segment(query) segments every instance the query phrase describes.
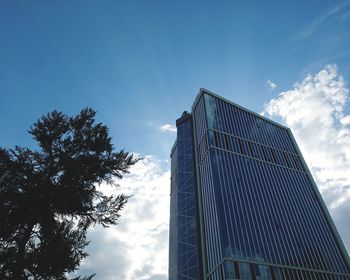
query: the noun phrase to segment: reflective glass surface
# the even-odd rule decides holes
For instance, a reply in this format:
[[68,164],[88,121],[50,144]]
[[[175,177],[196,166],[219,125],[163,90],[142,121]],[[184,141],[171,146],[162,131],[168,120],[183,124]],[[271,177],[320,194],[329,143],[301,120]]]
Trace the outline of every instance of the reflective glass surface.
[[172,165],[171,174],[171,196],[169,248],[169,280],[182,279],[198,279],[198,253],[197,238],[196,215],[196,207],[194,191],[193,160],[192,129],[191,119],[189,118],[177,126],[177,140],[171,156]]
[[[210,94],[202,94],[193,111],[194,135],[196,146],[196,161],[198,176],[197,190],[200,196],[202,216],[201,220],[206,254],[205,261],[209,279],[349,279],[349,265],[329,219],[305,164],[289,130]],[[226,259],[230,259],[234,263],[226,264]]]

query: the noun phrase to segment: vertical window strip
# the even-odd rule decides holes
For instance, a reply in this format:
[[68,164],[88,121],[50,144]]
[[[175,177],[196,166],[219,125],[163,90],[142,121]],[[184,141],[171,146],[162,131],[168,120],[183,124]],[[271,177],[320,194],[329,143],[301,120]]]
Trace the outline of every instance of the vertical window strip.
[[245,113],[246,117],[247,124],[246,127],[248,134],[249,140],[253,140],[252,129],[254,125],[253,118],[254,116],[249,113]]
[[242,198],[243,203],[241,203],[243,215],[244,217],[244,230],[245,234],[244,234],[246,241],[245,254],[243,256],[248,257],[252,256],[252,250],[249,236],[251,235],[252,229],[251,222],[247,214],[248,213],[248,209],[249,207],[247,198],[245,194],[246,185],[245,182],[244,174],[242,171],[241,166],[242,165],[238,163],[239,157],[234,157],[235,163],[235,168],[237,169],[239,178],[240,178],[240,181],[237,187],[240,193],[240,197]]
[[238,118],[237,120],[239,124],[241,132],[240,137],[242,138],[246,138],[245,131],[245,129],[243,119],[242,113],[241,109],[237,108]]
[[217,246],[218,248],[215,232],[215,228],[212,226],[216,224],[215,219],[216,218],[215,213],[215,197],[213,194],[213,187],[210,176],[211,169],[210,166],[210,162],[208,159],[207,168],[207,191],[208,191],[207,196],[208,202],[209,208],[208,206],[210,218],[208,224],[209,229],[210,227],[210,240],[211,238],[210,247],[211,263],[209,268],[208,271],[211,271],[214,267],[216,263],[217,254],[215,253]]
[[250,153],[253,158],[257,158],[257,155],[255,151],[253,146],[254,144],[253,143],[249,141],[248,143],[248,147],[250,151]]
[[256,117],[249,113],[247,113],[247,119],[249,123],[249,139],[255,141],[255,137],[256,133],[254,133],[255,123],[254,117],[255,119]]
[[270,262],[274,259],[271,254],[270,249],[272,242],[270,238],[270,233],[267,229],[268,222],[266,209],[265,196],[261,188],[262,187],[258,180],[259,175],[256,167],[257,163],[253,161],[251,165],[249,166],[251,174],[253,174],[251,183],[254,188],[252,193],[255,197],[255,201],[257,209],[256,213],[257,219],[258,230],[260,238],[260,242],[263,254],[263,259]]
[[276,277],[274,270],[275,269],[271,266],[269,266],[269,272],[271,279],[272,280],[277,280]]
[[233,108],[233,105],[229,104],[227,105],[228,117],[229,122],[228,120],[230,134],[236,135],[235,134],[237,133],[237,130],[235,126],[235,116]]
[[236,138],[238,145],[239,152],[240,154],[244,154],[244,148],[243,150],[242,140],[240,138]]
[[214,98],[212,98],[213,104],[214,104],[213,109],[213,114],[215,117],[215,121],[213,121],[213,129],[220,130],[219,128],[218,113],[218,99]]
[[281,135],[283,139],[284,147],[284,149],[282,150],[291,151],[290,147],[289,142],[287,131],[283,131],[283,133]]
[[290,165],[292,169],[296,169],[297,171],[297,168],[294,164],[293,159],[292,161],[292,157],[290,153],[286,153],[286,155],[290,164]]
[[[219,234],[218,233],[219,228],[217,214],[216,207],[215,203],[213,209],[214,211],[214,219],[215,223],[212,224],[215,236],[215,257],[216,257],[214,265],[217,265],[222,258],[221,252],[219,248],[221,243]],[[209,164],[210,171],[209,173],[210,189],[212,192],[211,197],[214,204],[215,202],[215,199],[213,199],[215,197],[215,193],[213,193],[214,185],[214,183],[212,175],[212,171],[211,162]]]
[[237,262],[238,261],[233,261],[234,272],[235,276],[236,279],[240,279],[240,275],[239,266]]
[[272,162],[276,164],[278,164],[278,162],[276,158],[275,153],[273,148],[270,148],[270,152],[272,157]]
[[210,146],[214,146],[214,135],[212,130],[208,130],[207,134],[208,136],[208,150]]
[[[256,255],[260,254],[260,257],[266,260],[266,253],[264,253],[266,249],[263,245],[264,245],[264,238],[263,240],[261,231],[262,229],[261,220],[262,222],[261,215],[260,216],[261,212],[262,211],[260,202],[261,198],[256,197],[256,184],[255,180],[252,179],[256,177],[257,176],[247,176],[247,185],[249,186],[248,191],[250,197],[251,205],[250,209],[255,231],[255,237],[256,237],[254,241],[257,249],[255,253]],[[250,160],[251,162],[245,166],[246,170],[248,171],[247,174],[255,174],[253,168],[253,161]]]
[[[247,175],[246,180],[247,185],[246,186],[247,192],[249,197],[250,205],[249,209],[253,226],[253,233],[254,237],[253,241],[254,247],[255,250],[254,255],[258,255],[261,259],[263,257],[262,253],[263,251],[261,247],[261,242],[263,241],[259,241],[261,235],[259,227],[259,221],[257,220],[257,216],[259,211],[257,209],[258,202],[255,198],[254,191],[253,183],[251,176]],[[252,160],[250,159],[243,159],[246,164],[242,165],[243,168],[246,173],[247,174],[252,174],[250,173],[245,171],[249,170],[252,164]]]
[[[208,197],[206,192],[207,184],[206,179],[206,175],[207,173],[205,169],[206,165],[206,160],[205,158],[200,167],[200,172],[201,188],[200,190],[202,194],[202,208],[203,212],[202,215],[203,221],[207,221],[209,220],[208,209],[208,203],[207,201]],[[210,243],[208,239],[208,234],[210,237],[210,230],[207,225],[207,224],[203,222],[204,233],[206,246],[207,262],[206,266],[207,265],[209,268],[211,263],[210,256],[208,253],[208,248],[210,247]]]
[[227,132],[227,127],[226,123],[227,119],[225,107],[225,103],[224,102],[220,100],[220,104],[219,109],[220,107],[220,112],[222,125],[221,123],[222,130],[220,131]]
[[268,142],[266,135],[266,131],[265,124],[264,120],[260,119],[260,125],[261,129],[260,130],[260,134],[262,139],[262,143],[266,145]]
[[282,232],[283,238],[282,244],[285,249],[286,250],[282,251],[286,253],[285,258],[285,264],[290,265],[295,265],[293,258],[296,254],[292,243],[293,237],[291,234],[295,235],[294,231],[290,225],[293,224],[290,214],[291,209],[283,194],[284,190],[280,187],[284,185],[279,185],[274,177],[272,168],[276,166],[266,165],[266,174],[268,179],[270,183],[270,187],[275,191],[276,195],[276,200],[275,202],[278,206],[278,212],[281,216],[282,219],[278,219],[278,221],[286,230]]
[[272,262],[276,262],[276,258],[271,252],[270,248],[273,248],[272,244],[273,244],[272,238],[273,234],[268,230],[268,228],[272,229],[270,218],[268,214],[268,210],[266,209],[267,205],[267,200],[266,193],[263,188],[261,181],[259,183],[259,178],[261,175],[258,170],[257,165],[262,164],[259,162],[252,162],[251,169],[250,174],[254,174],[254,179],[255,179],[253,183],[255,188],[253,194],[256,194],[257,198],[256,199],[259,211],[257,211],[259,224],[259,229],[261,237],[261,244],[263,245],[264,251],[266,255],[265,258]]
[[243,138],[248,139],[250,138],[250,134],[248,129],[249,123],[248,119],[247,117],[248,113],[241,109],[241,111],[240,109],[242,117],[243,125],[244,133],[245,137]]
[[237,206],[237,210],[238,214],[236,216],[238,220],[238,228],[239,232],[237,235],[239,239],[240,253],[241,258],[245,258],[246,256],[246,251],[247,245],[244,243],[246,242],[244,232],[244,228],[245,222],[243,218],[243,214],[242,197],[240,191],[239,192],[240,188],[237,178],[239,178],[239,173],[236,166],[234,157],[233,156],[230,162],[230,169],[234,171],[232,178],[233,181],[236,181],[235,186],[232,190],[233,190],[234,194],[235,202]]
[[[285,181],[284,188],[283,194],[284,196],[286,201],[289,201],[290,216],[292,221],[293,225],[292,227],[295,233],[292,241],[293,247],[295,251],[300,253],[300,248],[297,243],[298,237],[301,237],[303,234],[300,227],[300,221],[301,217],[298,215],[298,211],[301,206],[300,201],[296,200],[295,201],[295,197],[292,192],[293,190],[293,182],[286,174],[291,174],[291,170],[279,169],[277,171],[278,176],[284,176],[280,174],[284,174],[287,176],[282,178],[286,178],[288,179],[282,181],[280,177],[277,177],[277,179],[282,185]],[[303,266],[303,264],[299,263],[299,266]],[[302,253],[303,256],[306,253]]]
[[261,127],[260,122],[262,121],[258,118],[255,118],[255,125],[257,130],[256,137],[257,141],[255,142],[262,143],[263,143],[263,141],[261,137]]
[[253,263],[249,263],[249,265],[251,276],[251,280],[257,280],[255,268],[255,265]]
[[[304,205],[307,207],[304,209],[303,213],[305,212],[304,216],[308,217],[309,221],[310,222],[306,224],[312,228],[308,230],[312,230],[312,234],[315,236],[312,239],[314,247],[322,249],[323,253],[320,254],[317,249],[317,254],[314,254],[313,253],[312,257],[316,257],[316,255],[318,255],[318,260],[319,258],[318,264],[321,260],[324,264],[328,262],[323,258],[325,252],[324,249],[328,251],[327,241],[320,234],[320,225],[317,221],[317,218],[315,219],[319,213],[315,213],[315,210],[313,206],[310,206],[310,201],[312,201],[312,199],[310,195],[311,194],[307,192],[308,187],[306,183],[304,182],[300,182],[299,184],[295,183],[297,194],[302,195],[308,197],[308,203]],[[304,193],[300,193],[300,189],[301,185],[303,187]],[[297,180],[301,178],[300,176],[296,176],[297,178],[296,182]],[[329,256],[329,252],[325,255]],[[335,269],[334,263],[333,265],[333,269]],[[293,176],[298,175],[296,174],[292,174]],[[325,244],[326,246],[327,248],[325,248]]]
[[208,128],[207,125],[207,121],[208,117],[206,112],[205,110],[204,97],[202,97],[201,100],[201,127],[202,125],[201,130],[201,137],[203,137],[203,136],[206,132]]
[[218,132],[217,131],[213,131],[214,137],[214,145],[215,147],[219,147],[218,134]]
[[235,125],[235,127],[237,132],[236,136],[237,135],[240,137],[242,137],[241,124],[240,126],[239,119],[240,118],[239,115],[238,108],[234,107],[233,108],[234,118],[233,118]]
[[201,137],[203,133],[204,127],[204,123],[206,119],[204,108],[204,97],[201,97],[201,99],[199,105],[199,114],[198,119],[200,126],[199,133],[199,137]]
[[227,279],[225,278],[224,263],[222,263],[218,268],[220,274],[220,278],[218,279]]
[[266,129],[266,137],[268,141],[268,146],[276,147],[276,145],[274,141],[273,135],[274,129],[274,125],[264,120],[265,125]]
[[261,149],[261,153],[263,157],[264,162],[265,161],[268,161],[268,158],[266,153],[265,146],[261,145],[259,145],[260,151]]
[[229,109],[230,109],[228,104],[225,101],[224,105],[225,119],[225,131],[228,133],[230,133],[230,124],[229,113]]
[[275,124],[269,123],[269,125],[271,128],[270,133],[270,137],[273,144],[272,146],[275,148],[278,148],[278,143],[276,137],[277,130],[277,126]]
[[[237,170],[233,168],[233,157],[236,156],[231,154],[228,163],[227,161],[227,166],[228,170],[232,170],[229,173],[229,179],[231,187],[229,190],[230,200],[233,201],[232,206],[236,208],[239,207],[239,202],[240,198],[237,194],[237,190],[238,188],[237,183],[234,182],[235,178],[237,178],[236,171]],[[241,225],[242,224],[241,219],[241,215],[238,213],[237,215],[238,210],[232,212],[233,218],[234,216],[235,226],[235,231],[232,227],[232,232],[235,239],[236,239],[235,244],[237,244],[235,248],[237,250],[238,247],[238,255],[236,252],[236,257],[243,258],[242,252],[243,252],[242,246],[243,246],[241,237],[243,236],[243,233]]]
[[238,135],[239,137],[243,137],[244,133],[243,135],[242,129],[241,118],[239,110],[237,107],[234,107],[234,111],[236,115],[235,120],[238,131]]
[[196,107],[194,111],[195,124],[196,130],[196,142],[199,143],[200,135],[199,135],[201,131],[200,124],[201,119],[200,116],[200,100]]
[[[295,197],[291,194],[292,188],[292,182],[289,177],[282,177],[284,172],[286,174],[292,171],[279,168],[271,168],[272,173],[274,173],[277,186],[280,186],[280,198],[286,205],[285,207],[287,210],[289,221],[287,224],[289,229],[288,228],[288,233],[290,233],[289,237],[291,238],[290,246],[293,253],[293,257],[297,259],[291,264],[297,266],[303,266],[296,257],[300,254],[300,248],[296,245],[297,237],[302,235],[299,228],[300,222],[300,218],[296,215],[297,209],[301,206],[295,201]],[[283,178],[286,180],[281,180],[281,178]]]
[[250,257],[254,256],[256,252],[255,241],[257,235],[255,231],[256,227],[254,225],[252,210],[253,205],[251,200],[249,186],[247,178],[247,173],[245,169],[246,165],[246,158],[238,157],[236,157],[241,172],[242,182],[242,186],[241,190],[245,200],[244,204],[245,208],[244,212],[246,216],[246,221],[248,221],[248,224],[249,228],[247,232],[247,236],[246,237],[248,240],[250,251],[248,257]]
[[212,230],[210,225],[212,224],[211,206],[209,203],[210,198],[208,190],[208,172],[209,174],[208,167],[208,156],[203,163],[202,168],[201,166],[202,172],[202,176],[200,177],[202,182],[201,186],[202,190],[203,204],[202,210],[203,208],[203,221],[207,221],[205,222],[207,223],[204,222],[204,232],[206,245],[207,263],[208,271],[211,271],[213,264],[212,255],[213,257],[212,250],[212,243],[213,245],[212,236],[213,238]]
[[224,108],[225,106],[224,107],[224,102],[220,100],[220,106],[219,104],[221,119],[221,124],[222,130],[220,131],[225,132],[227,132],[226,119],[227,119],[226,116]]
[[280,150],[283,150],[284,148],[281,137],[282,129],[282,128],[276,126],[276,139],[277,145]]
[[215,104],[216,104],[215,108],[216,112],[215,117],[216,115],[216,121],[217,125],[216,127],[218,131],[222,131],[224,130],[223,123],[222,113],[221,106],[221,100],[219,99],[215,99]]
[[[280,218],[279,216],[284,212],[280,213],[281,206],[279,203],[278,199],[278,195],[272,184],[269,179],[269,175],[267,171],[266,164],[262,163],[261,162],[260,167],[262,170],[262,178],[264,181],[265,185],[265,189],[269,198],[268,202],[269,204],[269,209],[272,213],[273,221],[273,227],[276,228],[275,224],[276,222],[280,223]],[[277,245],[277,250],[274,252],[277,252],[277,255],[280,259],[280,264],[287,264],[287,261],[283,252],[287,252],[286,244],[280,239],[279,234],[281,234],[285,239],[285,236],[280,232],[278,232],[280,233],[275,235],[276,239],[274,239]],[[278,212],[278,217],[277,215]]]
[[287,151],[289,150],[287,144],[286,145],[286,140],[285,136],[286,134],[286,130],[281,128],[279,128],[279,133],[278,133],[281,145],[281,150],[285,150]]
[[296,150],[294,149],[294,145],[292,143],[291,139],[291,135],[289,135],[289,131],[287,130],[286,129],[284,134],[285,136],[287,141],[286,142],[288,150],[288,151],[293,153],[294,152],[295,154]]
[[225,147],[228,151],[232,151],[230,144],[229,137],[231,137],[226,134],[224,134],[224,137]]
[[206,133],[207,127],[208,129],[207,124],[207,120],[208,118],[205,106],[204,99],[204,95],[201,99],[201,127],[202,125],[201,132],[201,136]]
[[[325,244],[322,244],[320,248],[324,248],[328,251],[327,255],[331,257],[330,258],[333,263],[333,269],[336,271],[347,271],[347,270],[342,258],[339,258],[341,254],[331,232],[327,222],[326,222],[324,217],[323,212],[320,207],[318,199],[315,194],[308,177],[306,175],[298,177],[303,180],[304,184],[303,185],[308,187],[304,187],[309,196],[316,198],[314,199],[310,199],[312,203],[308,203],[306,206],[313,212],[312,217],[316,217],[316,219],[313,219],[313,222],[318,222],[319,227],[326,229],[321,232]],[[336,253],[333,251],[336,247]],[[320,236],[318,240],[321,240]],[[327,238],[326,235],[324,235],[327,234]]]
[[246,124],[245,113],[242,109],[238,108],[239,116],[240,116],[239,118],[242,129],[243,135],[242,133],[242,138],[248,138]]
[[222,149],[226,149],[224,139],[224,134],[223,133],[219,133],[220,148]]
[[277,161],[279,165],[284,166],[285,166],[285,164],[283,159],[282,152],[279,150],[275,150],[275,156]]
[[228,167],[228,163],[230,159],[230,154],[226,153],[223,153],[224,159],[223,166],[222,171],[223,169],[223,174],[225,174],[224,179],[225,199],[224,198],[229,219],[227,220],[226,225],[228,231],[228,235],[230,247],[230,255],[236,255],[236,250],[237,246],[234,235],[235,234],[235,230],[234,230],[236,223],[235,216],[234,218],[235,213],[231,211],[232,201],[234,201],[229,198],[232,198],[231,190],[232,188],[232,182],[229,177],[230,172]]
[[250,149],[249,142],[245,140],[242,140],[243,146],[246,153],[245,155],[247,155],[249,157],[253,157],[252,153]]
[[296,167],[297,165],[297,170],[302,171],[304,171],[300,162],[300,158],[298,156],[294,155],[293,154],[293,159],[295,162]]
[[275,211],[272,205],[273,197],[269,194],[264,174],[263,167],[263,162],[254,162],[255,167],[257,171],[258,176],[257,177],[259,187],[257,189],[261,198],[263,199],[262,203],[265,214],[266,213],[265,217],[267,222],[266,232],[265,233],[265,237],[267,241],[267,248],[273,248],[269,252],[271,256],[271,262],[278,263],[282,264],[282,260],[281,256],[276,253],[280,251],[280,246],[275,237],[274,232],[271,232],[274,227],[273,223]]
[[[297,192],[298,186],[295,185],[295,178],[291,178],[290,180],[292,183],[290,190],[291,191],[291,195],[294,199],[293,198],[294,206],[294,212],[295,216],[299,218],[297,226],[299,231],[300,241],[302,243],[302,247],[303,248],[299,249],[302,256],[304,256],[306,263],[305,267],[314,268],[314,269],[318,268],[316,264],[312,258],[311,260],[311,254],[303,251],[309,247],[306,245],[314,244],[313,239],[315,238],[310,238],[311,232],[310,234],[310,229],[305,228],[310,222],[305,220],[307,213],[305,210],[304,204],[302,199],[300,199],[306,195]],[[291,174],[291,171],[287,170],[280,170],[279,176],[288,176],[288,174]]]
[[287,152],[282,152],[282,155],[284,159],[285,163],[287,167],[292,168],[289,161],[287,156],[286,153]]
[[[217,150],[216,153],[220,160],[216,161],[218,162],[217,166],[218,176],[218,184],[217,188],[220,189],[221,199],[221,205],[217,207],[223,207],[224,217],[224,223],[218,226],[221,228],[221,232],[223,235],[226,234],[226,236],[222,236],[225,243],[225,238],[227,238],[228,244],[231,250],[232,246],[232,242],[228,230],[228,226],[226,225],[230,225],[231,221],[232,220],[228,219],[229,211],[227,208],[228,204],[226,200],[228,196],[227,196],[225,175],[225,169],[223,165],[224,163],[224,152],[220,150]],[[222,249],[225,250],[225,246],[222,246],[224,244],[220,244]],[[222,254],[226,254],[223,250]]]
[[[290,173],[289,176],[291,176],[294,183],[294,187],[292,191],[295,192],[297,197],[308,197],[308,204],[303,203],[304,208],[300,210],[303,218],[307,218],[309,220],[305,223],[305,227],[309,227],[305,232],[306,240],[311,234],[313,237],[308,240],[309,244],[312,244],[312,247],[316,248],[320,248],[324,246],[324,242],[319,234],[319,230],[318,226],[315,222],[315,218],[314,213],[310,212],[311,208],[309,207],[310,201],[312,198],[305,192],[306,188],[305,184],[301,182],[297,184],[299,175],[297,174]],[[310,256],[311,256],[315,267],[322,269],[325,266],[321,264],[325,264],[325,260],[322,252],[321,255],[317,249],[316,252],[311,252]],[[310,234],[310,230],[312,233]]]

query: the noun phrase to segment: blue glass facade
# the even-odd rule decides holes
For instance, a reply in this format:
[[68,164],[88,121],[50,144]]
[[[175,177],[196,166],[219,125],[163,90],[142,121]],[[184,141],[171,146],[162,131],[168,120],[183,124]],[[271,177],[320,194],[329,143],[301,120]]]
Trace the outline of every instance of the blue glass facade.
[[187,113],[182,116],[177,122],[177,140],[172,150],[171,157],[171,198],[170,205],[171,209],[170,218],[169,271],[169,279],[189,280],[190,279],[199,279],[198,258],[198,247],[196,211],[196,207],[194,187],[195,180],[193,176],[194,165],[193,164],[194,156],[193,151],[192,128],[192,123],[191,116]]
[[[350,279],[350,269],[349,258],[314,182],[289,129],[251,112],[208,91],[202,90],[196,99],[192,108],[192,139],[195,167],[194,193],[197,224],[197,235],[200,242],[197,256],[200,269],[205,279]],[[180,161],[174,162],[174,152],[171,165],[180,168]],[[176,228],[176,223],[171,223],[171,232]],[[178,125],[178,141],[181,131]],[[169,267],[171,272],[172,264],[170,259]],[[175,250],[169,254],[177,254]]]

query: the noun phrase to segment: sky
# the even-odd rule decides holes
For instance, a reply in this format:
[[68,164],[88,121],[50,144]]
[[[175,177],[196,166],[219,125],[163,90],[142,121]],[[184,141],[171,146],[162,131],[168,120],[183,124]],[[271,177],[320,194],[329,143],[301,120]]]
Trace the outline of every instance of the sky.
[[346,246],[350,252],[350,221],[347,214],[350,210],[350,110],[349,103],[350,55],[350,1],[196,1],[140,0],[120,1],[6,1],[0,1],[0,146],[10,148],[16,145],[36,147],[26,130],[43,114],[58,109],[70,115],[77,114],[82,108],[91,107],[97,110],[97,120],[108,125],[116,149],[124,149],[144,157],[119,184],[119,189],[113,190],[100,186],[106,192],[123,192],[133,195],[124,210],[117,226],[106,229],[98,227],[91,229],[88,236],[91,242],[88,248],[90,256],[81,263],[80,274],[97,273],[96,279],[138,279],[167,280],[170,171],[169,153],[176,136],[175,120],[186,110],[190,111],[194,99],[200,88],[206,88],[251,110],[273,119],[291,128]]

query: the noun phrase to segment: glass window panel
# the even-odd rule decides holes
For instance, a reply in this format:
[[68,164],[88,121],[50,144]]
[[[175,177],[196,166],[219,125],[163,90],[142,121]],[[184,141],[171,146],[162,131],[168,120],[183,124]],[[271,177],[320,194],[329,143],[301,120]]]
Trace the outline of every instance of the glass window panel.
[[219,141],[218,132],[216,131],[212,132],[214,133],[214,145],[215,147],[219,147],[220,143],[219,145]]
[[230,145],[232,149],[233,152],[240,153],[240,152],[237,140],[235,137],[230,137]]
[[264,265],[257,265],[258,269],[256,273],[257,275],[257,280],[271,280],[271,276],[269,271],[269,267]]
[[248,263],[239,263],[239,267],[241,279],[250,280],[252,280],[250,270],[250,268]]
[[237,140],[239,151],[239,153],[244,154],[245,154],[245,153],[242,141],[240,138],[235,139]]
[[[256,269],[257,265],[252,263],[249,263],[250,272],[251,274],[251,278],[252,280],[256,280],[257,278],[257,271]],[[259,273],[260,275],[260,270]]]
[[215,146],[214,137],[214,132],[211,130],[209,130],[208,133],[208,138],[209,146]]
[[226,133],[224,136],[225,148],[230,151],[231,151],[230,139],[230,135],[229,137]]
[[235,276],[233,263],[230,261],[226,261],[224,262],[225,278],[227,280],[235,280],[236,278]]
[[276,158],[275,151],[273,148],[268,149],[270,150],[271,158],[273,163],[277,164],[278,163]]
[[239,265],[237,261],[233,261],[234,270],[234,274],[236,279],[240,279],[240,274]]

